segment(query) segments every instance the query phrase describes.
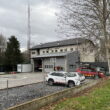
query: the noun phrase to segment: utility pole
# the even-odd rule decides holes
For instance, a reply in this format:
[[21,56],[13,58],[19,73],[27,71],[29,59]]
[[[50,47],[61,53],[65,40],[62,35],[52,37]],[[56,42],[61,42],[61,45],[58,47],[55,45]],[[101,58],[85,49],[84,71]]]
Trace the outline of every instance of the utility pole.
[[27,34],[27,52],[29,61],[30,63],[30,52],[29,48],[30,50],[31,38],[31,31],[30,18],[30,0],[28,0],[28,10],[27,8],[28,14],[28,21]]

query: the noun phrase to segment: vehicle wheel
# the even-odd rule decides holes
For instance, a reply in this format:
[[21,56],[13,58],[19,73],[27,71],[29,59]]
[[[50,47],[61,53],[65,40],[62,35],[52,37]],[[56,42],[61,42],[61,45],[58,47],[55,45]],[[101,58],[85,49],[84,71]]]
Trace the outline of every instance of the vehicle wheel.
[[48,83],[51,87],[52,86],[54,82],[51,78],[50,80],[49,78]]
[[69,83],[68,81],[68,87],[70,87],[70,88],[75,86],[74,82],[70,81]]

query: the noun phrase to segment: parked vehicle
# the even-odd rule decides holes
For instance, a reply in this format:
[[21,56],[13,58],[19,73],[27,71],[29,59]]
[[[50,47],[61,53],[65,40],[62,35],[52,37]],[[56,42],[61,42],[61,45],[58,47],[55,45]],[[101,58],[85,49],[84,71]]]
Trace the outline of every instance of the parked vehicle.
[[56,83],[60,84],[64,84],[70,87],[77,86],[75,85],[80,85],[80,81],[78,77],[74,74],[67,72],[61,72],[57,71],[59,72],[56,71],[54,72],[52,72],[47,75],[46,80],[50,86],[51,85],[52,85]]
[[82,74],[78,72],[70,72],[75,75],[76,75],[76,76],[81,82],[85,80],[85,76]]
[[91,77],[96,78],[98,77],[101,78],[105,77],[104,73],[96,71],[96,70],[92,68],[83,67],[79,68],[75,71],[80,73],[87,77]]

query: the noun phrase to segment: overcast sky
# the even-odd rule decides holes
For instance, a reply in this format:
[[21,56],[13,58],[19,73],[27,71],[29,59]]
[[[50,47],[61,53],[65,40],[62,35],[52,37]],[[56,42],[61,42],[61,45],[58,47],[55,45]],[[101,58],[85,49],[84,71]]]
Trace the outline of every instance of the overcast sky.
[[[57,27],[57,19],[55,13],[58,12],[59,12],[58,6],[58,2],[55,1],[57,0],[30,0],[31,8],[31,41],[32,45],[35,45],[39,43],[52,41],[57,40],[59,39],[56,34],[55,30]],[[0,0],[0,33],[1,33],[8,38],[12,35],[15,35],[18,39],[20,42],[22,50],[24,48],[26,48],[27,44],[27,0]]]

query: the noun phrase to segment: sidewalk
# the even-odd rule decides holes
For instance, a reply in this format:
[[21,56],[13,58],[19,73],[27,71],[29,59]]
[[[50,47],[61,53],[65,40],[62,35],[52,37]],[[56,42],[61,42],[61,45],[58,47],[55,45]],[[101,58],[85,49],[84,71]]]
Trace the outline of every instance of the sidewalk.
[[4,89],[7,88],[7,81],[8,83],[8,88],[14,87],[21,86],[29,84],[36,83],[44,81],[45,77],[46,74],[44,73],[19,73],[17,74],[10,74],[0,75],[0,89]]

